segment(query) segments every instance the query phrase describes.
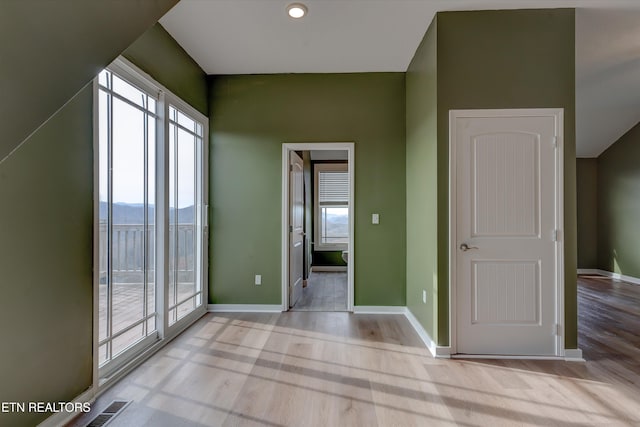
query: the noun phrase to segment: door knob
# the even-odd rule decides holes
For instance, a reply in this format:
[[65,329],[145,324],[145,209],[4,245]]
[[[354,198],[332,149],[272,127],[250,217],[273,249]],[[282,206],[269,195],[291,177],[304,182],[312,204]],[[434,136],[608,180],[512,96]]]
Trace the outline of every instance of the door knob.
[[466,243],[462,243],[459,248],[461,250],[464,252],[465,252],[469,250],[475,249],[479,249],[478,247],[470,246]]

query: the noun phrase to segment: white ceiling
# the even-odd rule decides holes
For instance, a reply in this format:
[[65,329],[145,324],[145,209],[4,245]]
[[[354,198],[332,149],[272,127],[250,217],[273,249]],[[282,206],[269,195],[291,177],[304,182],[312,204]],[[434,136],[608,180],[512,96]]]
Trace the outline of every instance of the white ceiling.
[[294,0],[183,0],[159,21],[208,74],[319,73],[405,71],[425,32],[437,11],[462,10],[577,7],[576,20],[576,126],[578,157],[595,157],[640,120],[640,54],[640,0],[302,0],[310,12],[301,20],[293,20],[286,15],[285,8]]

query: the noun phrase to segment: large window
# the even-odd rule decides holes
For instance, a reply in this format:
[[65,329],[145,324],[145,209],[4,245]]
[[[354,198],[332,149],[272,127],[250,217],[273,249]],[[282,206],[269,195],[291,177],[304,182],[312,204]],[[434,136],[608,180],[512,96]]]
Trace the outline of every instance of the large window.
[[157,341],[170,335],[181,319],[204,313],[204,247],[206,118],[144,76],[126,61],[119,60],[100,73],[96,81],[97,111],[97,224],[98,362],[105,376]]
[[315,206],[316,214],[315,221],[316,225],[315,250],[347,250],[349,238],[349,180],[348,167],[346,163],[335,164],[325,163],[319,163],[314,166],[315,178]]

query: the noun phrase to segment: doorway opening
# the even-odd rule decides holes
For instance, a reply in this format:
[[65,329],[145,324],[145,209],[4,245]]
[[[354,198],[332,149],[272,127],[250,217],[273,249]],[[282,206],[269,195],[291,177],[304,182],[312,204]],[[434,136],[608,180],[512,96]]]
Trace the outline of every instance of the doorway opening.
[[353,241],[354,219],[354,143],[285,143],[283,147],[282,174],[282,311],[353,311],[354,246]]

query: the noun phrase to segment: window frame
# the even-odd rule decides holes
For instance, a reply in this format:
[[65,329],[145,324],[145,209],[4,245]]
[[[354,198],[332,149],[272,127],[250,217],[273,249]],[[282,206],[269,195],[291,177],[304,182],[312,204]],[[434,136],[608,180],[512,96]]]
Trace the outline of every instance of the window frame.
[[[94,232],[93,281],[94,285],[93,312],[93,360],[93,385],[99,389],[106,387],[116,381],[125,373],[179,334],[207,312],[208,294],[208,208],[208,158],[209,118],[181,99],[165,87],[125,58],[119,57],[105,68],[130,84],[149,94],[157,94],[156,103],[155,179],[155,213],[156,237],[155,241],[156,333],[137,342],[109,362],[100,367],[99,356],[99,268],[100,254],[99,250],[100,160],[99,96],[100,90],[99,73],[93,81],[94,209]],[[200,303],[195,309],[169,326],[168,310],[169,238],[169,163],[169,109],[170,105],[187,115],[202,126],[202,134],[201,151],[197,153],[200,175],[198,179],[200,199],[196,206],[197,235],[201,248],[197,263],[197,278],[201,284]]]
[[[176,130],[181,129],[186,131],[193,136],[200,139],[201,150],[194,150],[195,160],[195,173],[203,178],[194,182],[194,189],[199,202],[195,211],[195,219],[194,230],[202,231],[194,234],[194,244],[198,243],[200,247],[200,255],[194,261],[194,268],[197,274],[193,278],[197,278],[200,284],[200,290],[196,290],[189,297],[174,301],[173,305],[165,304],[168,327],[173,327],[199,308],[207,306],[207,256],[208,237],[207,220],[208,216],[206,210],[208,190],[208,175],[207,170],[208,148],[208,119],[185,102],[172,94],[167,94],[165,104],[166,108],[167,136],[165,140],[167,152],[170,148],[168,142],[171,123],[176,126]],[[169,116],[170,108],[173,108],[202,126],[201,135],[190,131]],[[192,298],[196,304],[199,298],[200,303],[192,311],[185,315],[178,317],[178,308],[182,305],[187,303]],[[170,313],[174,308],[176,312],[175,320],[172,321]],[[167,185],[166,190],[169,197],[169,186]],[[178,146],[178,139],[173,142]],[[168,172],[165,178],[169,179]]]
[[[319,200],[319,178],[320,172],[327,171],[337,171],[349,174],[349,166],[347,162],[341,163],[327,163],[319,162],[314,164],[313,178],[314,196],[314,240],[313,238],[314,246],[313,251],[343,251],[348,250],[348,243],[323,243],[321,221],[322,216],[321,211],[321,207]],[[347,208],[348,214],[350,216],[349,201],[346,203],[338,206]],[[349,218],[348,224],[350,224],[351,219]],[[349,240],[349,236],[347,236],[347,241]],[[348,189],[351,189],[350,184]]]

